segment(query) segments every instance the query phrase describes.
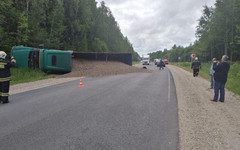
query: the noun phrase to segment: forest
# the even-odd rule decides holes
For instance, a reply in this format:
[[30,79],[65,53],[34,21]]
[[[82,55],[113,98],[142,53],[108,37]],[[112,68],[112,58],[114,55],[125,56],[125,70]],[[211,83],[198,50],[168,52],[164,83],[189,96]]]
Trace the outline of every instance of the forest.
[[198,24],[196,28],[196,41],[188,46],[186,47],[174,45],[170,50],[164,49],[166,50],[161,50],[154,52],[150,54],[152,59],[156,58],[167,57],[170,61],[175,62],[184,62],[191,61],[190,54],[196,54],[200,61],[206,62],[211,60],[214,57],[220,60],[222,55],[227,54],[231,61],[240,61],[240,0],[216,0],[214,7],[203,6],[202,16],[198,20]]
[[0,0],[0,51],[4,51],[10,54],[12,47],[20,45],[31,47],[42,47],[48,49],[69,50],[85,52],[107,52],[130,53],[133,55],[133,60],[137,59],[139,56],[134,50],[129,40],[121,32],[120,28],[111,11],[102,1],[98,8],[96,0]]
[[[132,53],[134,61],[139,58],[138,53],[134,51],[133,47],[127,37],[122,34],[120,28],[111,11],[105,4],[103,0],[97,8],[97,2],[94,0],[0,0],[0,50],[10,54],[11,48],[18,45],[33,47],[42,47],[49,49],[69,50],[85,52],[105,52]],[[190,55],[195,54],[202,61],[209,61],[214,57],[220,59],[223,54],[228,55],[231,61],[239,61],[240,57],[240,0],[216,0],[214,7],[203,6],[201,18],[196,18],[198,24],[196,27],[196,38],[195,42],[186,47],[179,45],[173,45],[171,49],[166,49],[157,51],[150,54],[152,59],[164,57],[168,57],[170,61],[175,62],[179,61],[183,62],[191,60]]]

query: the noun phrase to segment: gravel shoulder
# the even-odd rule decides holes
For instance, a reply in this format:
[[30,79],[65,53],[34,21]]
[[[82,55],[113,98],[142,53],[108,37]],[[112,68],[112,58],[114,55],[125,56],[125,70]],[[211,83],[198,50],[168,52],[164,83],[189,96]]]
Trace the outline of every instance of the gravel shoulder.
[[192,149],[197,150],[197,149],[202,150],[239,150],[240,146],[240,97],[233,94],[232,92],[226,91],[225,102],[223,103],[210,101],[213,97],[214,92],[213,89],[209,89],[210,85],[210,82],[200,77],[193,77],[192,74],[180,68],[173,66],[169,65],[168,67],[172,73],[175,83],[178,101],[179,124],[180,146],[180,150],[188,150]]
[[[225,103],[214,102],[209,101],[213,98],[213,90],[209,89],[210,85],[210,82],[200,77],[192,77],[192,74],[180,68],[169,65],[167,67],[169,68],[173,76],[176,88],[178,103],[179,129],[180,141],[180,149],[183,150],[197,149],[202,150],[238,150],[240,146],[240,97],[233,94],[233,93],[226,90]],[[79,77],[97,77],[129,73],[144,72],[151,73],[155,71],[130,66],[117,62],[91,62],[83,60],[74,60],[72,72],[64,75],[59,75],[55,78],[14,85],[10,87],[10,94],[14,94],[26,91],[40,88],[52,85],[70,81],[79,79]]]
[[78,77],[69,77],[67,78],[53,78],[40,80],[32,82],[26,83],[22,83],[10,86],[10,90],[9,93],[10,95],[19,93],[31,90],[33,90],[46,87],[49,86],[62,83],[71,81],[79,79]]

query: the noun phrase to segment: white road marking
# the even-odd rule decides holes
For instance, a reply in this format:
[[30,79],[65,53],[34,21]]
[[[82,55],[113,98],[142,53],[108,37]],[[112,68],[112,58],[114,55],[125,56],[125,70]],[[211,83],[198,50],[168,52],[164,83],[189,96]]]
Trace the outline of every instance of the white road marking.
[[170,74],[168,69],[168,102],[170,102],[170,89],[171,91],[170,82]]

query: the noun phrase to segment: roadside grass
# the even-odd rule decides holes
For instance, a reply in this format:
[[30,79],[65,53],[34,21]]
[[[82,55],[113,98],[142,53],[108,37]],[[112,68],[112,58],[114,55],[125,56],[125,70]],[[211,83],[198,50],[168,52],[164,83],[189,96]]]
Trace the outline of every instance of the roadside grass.
[[228,75],[228,79],[226,84],[226,88],[231,90],[232,91],[237,94],[240,94],[240,85],[239,87],[240,81],[240,62],[234,62],[236,63],[232,63],[230,67],[230,70]]
[[21,68],[17,68],[13,67],[12,69],[11,67],[11,71],[12,79],[10,83],[12,85],[20,83],[30,82],[38,80],[46,79],[50,78],[54,78],[54,75],[50,75],[38,69]]
[[[236,94],[239,94],[240,96],[240,85],[239,87],[240,81],[240,63],[238,62],[231,62],[230,65],[230,70],[229,70],[227,82],[225,87],[229,90]],[[201,68],[199,72],[199,75],[204,78],[210,81],[209,72],[211,64],[211,62],[207,63],[201,63]],[[191,64],[190,62],[180,62],[178,63],[171,63],[171,64],[179,67],[192,73]]]
[[136,62],[137,61],[132,61],[132,65],[135,65],[140,63],[140,61]]

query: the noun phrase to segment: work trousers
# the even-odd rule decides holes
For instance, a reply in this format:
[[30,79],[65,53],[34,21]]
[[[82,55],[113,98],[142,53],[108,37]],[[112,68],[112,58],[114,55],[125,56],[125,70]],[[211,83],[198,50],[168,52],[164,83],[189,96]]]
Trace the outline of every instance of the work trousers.
[[214,88],[214,76],[212,75],[210,75],[210,79],[211,83],[210,87],[213,88]]
[[193,77],[198,76],[199,70],[200,69],[193,69],[193,76],[195,76]]
[[164,68],[164,66],[162,65],[160,65],[159,70],[163,70]]
[[11,81],[3,81],[5,82],[0,82],[0,101],[2,101],[4,103],[8,103],[9,90],[10,82]]
[[225,96],[225,83],[223,83],[215,81],[214,88],[214,96],[213,100],[217,101],[218,100],[219,92],[220,90],[220,97],[219,101],[224,102]]

